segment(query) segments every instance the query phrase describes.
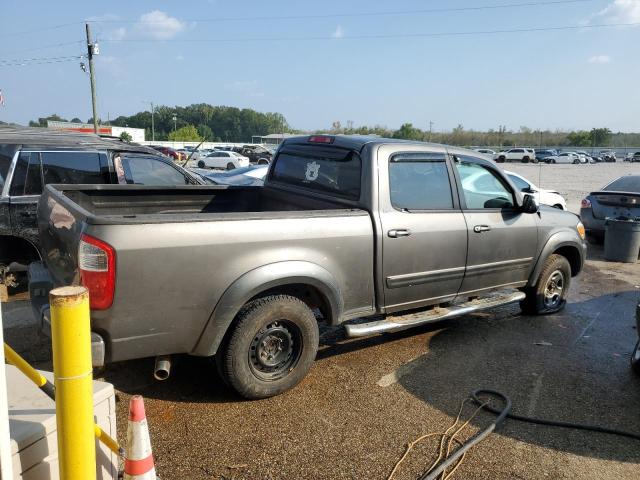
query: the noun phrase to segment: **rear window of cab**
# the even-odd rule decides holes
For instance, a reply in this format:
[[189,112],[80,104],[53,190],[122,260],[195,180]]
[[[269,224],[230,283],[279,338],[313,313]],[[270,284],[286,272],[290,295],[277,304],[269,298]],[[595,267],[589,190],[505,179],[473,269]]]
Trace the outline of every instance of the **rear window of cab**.
[[276,157],[270,180],[276,182],[323,193],[355,200],[359,199],[360,195],[361,171],[362,167],[360,158],[357,153],[340,149],[331,149],[309,148],[307,149],[281,150]]

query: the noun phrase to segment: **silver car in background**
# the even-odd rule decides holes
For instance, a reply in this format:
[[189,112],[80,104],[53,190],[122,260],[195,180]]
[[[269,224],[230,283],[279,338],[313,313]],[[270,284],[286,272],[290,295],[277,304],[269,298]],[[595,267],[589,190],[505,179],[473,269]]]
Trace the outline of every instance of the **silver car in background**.
[[602,188],[601,190],[589,193],[581,202],[580,216],[586,230],[587,239],[594,243],[601,243],[604,238],[606,218],[614,218],[623,217],[640,219],[640,175],[629,175],[620,177]]

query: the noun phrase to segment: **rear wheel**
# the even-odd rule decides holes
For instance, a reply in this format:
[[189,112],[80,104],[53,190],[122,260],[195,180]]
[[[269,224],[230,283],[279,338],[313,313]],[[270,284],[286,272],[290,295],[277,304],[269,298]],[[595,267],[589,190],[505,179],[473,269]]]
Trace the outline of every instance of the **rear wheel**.
[[318,324],[312,311],[306,304],[297,298],[286,295],[272,295],[251,302],[244,307],[238,315],[235,326],[216,357],[222,377],[230,385],[243,397],[253,399],[270,397],[291,389],[301,381],[309,370],[316,356],[319,340]]
[[269,160],[265,158],[260,158],[257,163],[260,165],[267,165],[269,164]]
[[506,157],[504,156],[499,156],[497,160],[498,163],[504,163],[506,161]]
[[569,262],[564,256],[553,254],[548,257],[534,286],[525,289],[526,297],[520,304],[524,313],[540,315],[554,313],[563,309],[566,304],[566,299],[570,285],[571,279],[571,270]]
[[526,156],[524,158],[523,156],[522,163],[529,163],[530,159],[530,157]]
[[199,168],[205,168],[205,162],[201,160],[197,164]]
[[235,165],[233,163],[229,162],[226,166],[227,171],[228,170],[232,170],[235,169]]

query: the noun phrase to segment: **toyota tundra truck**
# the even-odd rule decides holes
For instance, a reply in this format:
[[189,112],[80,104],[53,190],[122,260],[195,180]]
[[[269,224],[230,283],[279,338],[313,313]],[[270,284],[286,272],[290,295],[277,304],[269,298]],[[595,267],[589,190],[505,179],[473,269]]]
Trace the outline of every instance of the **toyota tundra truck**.
[[47,294],[51,287],[80,284],[89,289],[94,365],[146,357],[159,357],[166,377],[170,355],[183,353],[213,358],[222,379],[245,398],[264,398],[284,392],[299,383],[311,367],[319,347],[319,322],[344,326],[348,338],[402,330],[456,316],[518,302],[527,314],[557,313],[565,304],[571,279],[581,271],[586,253],[583,226],[575,214],[534,204],[534,198],[519,191],[499,167],[476,152],[455,147],[370,137],[314,135],[287,139],[279,146],[262,187],[210,186],[163,187],[99,185],[48,185],[39,203],[38,218],[44,261],[30,266],[30,290],[33,307],[45,332],[51,328]]

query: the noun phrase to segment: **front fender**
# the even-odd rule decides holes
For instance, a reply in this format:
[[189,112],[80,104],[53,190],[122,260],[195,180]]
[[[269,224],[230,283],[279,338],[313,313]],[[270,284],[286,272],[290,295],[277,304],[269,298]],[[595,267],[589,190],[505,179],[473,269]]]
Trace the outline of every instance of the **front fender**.
[[580,261],[577,270],[581,272],[586,256],[586,244],[579,236],[576,232],[569,230],[562,230],[551,235],[540,252],[535,266],[529,277],[528,285],[534,285],[542,269],[547,258],[556,251],[563,247],[570,247],[576,250],[579,256]]
[[324,268],[314,263],[302,261],[287,261],[269,264],[259,267],[244,274],[228,287],[216,305],[202,333],[191,354],[201,356],[210,356],[215,354],[227,331],[234,318],[240,310],[249,300],[262,292],[281,286],[293,284],[303,284],[310,285],[318,289],[326,299],[331,311],[331,318],[335,320],[341,317],[343,310],[343,299],[336,280],[331,273]]

